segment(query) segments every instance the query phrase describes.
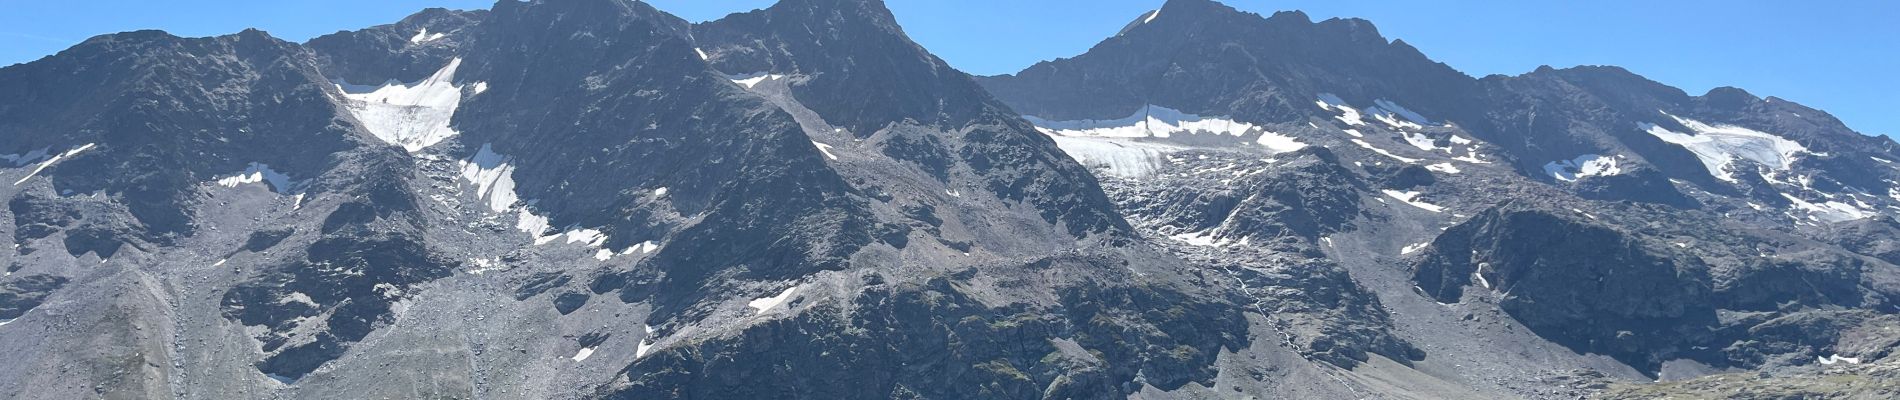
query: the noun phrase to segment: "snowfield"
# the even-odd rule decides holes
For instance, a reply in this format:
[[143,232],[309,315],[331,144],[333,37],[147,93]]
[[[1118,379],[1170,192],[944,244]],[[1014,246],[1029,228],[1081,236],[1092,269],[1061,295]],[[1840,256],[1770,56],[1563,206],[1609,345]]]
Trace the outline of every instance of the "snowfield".
[[428,78],[418,82],[406,84],[392,81],[375,87],[349,85],[340,81],[335,84],[344,94],[343,106],[371,133],[378,138],[414,153],[459,133],[449,126],[453,116],[461,102],[462,88],[453,84],[455,74],[462,61],[458,57]]
[[1642,124],[1641,129],[1667,142],[1683,147],[1695,154],[1711,174],[1719,179],[1730,182],[1738,182],[1730,170],[1731,164],[1738,159],[1765,166],[1777,171],[1787,171],[1797,158],[1809,152],[1807,148],[1796,142],[1779,136],[1733,125],[1713,125],[1690,119],[1664,114],[1692,132],[1686,133],[1675,132],[1655,124]]
[[1615,158],[1592,154],[1584,154],[1570,160],[1555,161],[1545,164],[1543,168],[1547,174],[1560,181],[1574,181],[1585,177],[1617,175],[1622,172]]

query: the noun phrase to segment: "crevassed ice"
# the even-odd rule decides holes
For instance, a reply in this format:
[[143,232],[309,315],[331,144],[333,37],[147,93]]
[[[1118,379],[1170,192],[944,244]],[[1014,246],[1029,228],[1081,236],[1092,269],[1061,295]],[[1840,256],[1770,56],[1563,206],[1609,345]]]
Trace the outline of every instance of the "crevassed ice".
[[1616,159],[1595,154],[1584,154],[1573,159],[1550,162],[1543,166],[1544,172],[1556,179],[1562,181],[1574,181],[1583,177],[1616,175],[1622,172]]
[[1100,169],[1112,176],[1127,178],[1135,178],[1151,175],[1165,163],[1167,155],[1183,149],[1170,145],[1122,140],[1079,137],[1051,136],[1059,148],[1083,165]]
[[216,182],[220,185],[226,187],[236,187],[241,185],[266,182],[271,190],[278,193],[285,193],[291,191],[293,184],[289,176],[274,170],[265,164],[251,162],[248,168],[236,175],[219,178]]
[[456,58],[428,78],[414,83],[389,82],[375,87],[349,85],[339,81],[337,85],[345,97],[344,107],[363,124],[365,129],[380,139],[399,146],[410,152],[418,151],[457,134],[449,125],[462,97],[462,89],[452,82],[461,62],[461,58]]
[[1663,112],[1664,116],[1671,118],[1692,132],[1679,133],[1651,123],[1641,124],[1642,130],[1665,141],[1680,146],[1694,153],[1712,175],[1725,181],[1738,182],[1729,169],[1730,164],[1737,159],[1744,160],[1780,171],[1787,171],[1798,157],[1809,152],[1807,148],[1796,142],[1776,135],[1732,125],[1713,125],[1690,119],[1679,117]]

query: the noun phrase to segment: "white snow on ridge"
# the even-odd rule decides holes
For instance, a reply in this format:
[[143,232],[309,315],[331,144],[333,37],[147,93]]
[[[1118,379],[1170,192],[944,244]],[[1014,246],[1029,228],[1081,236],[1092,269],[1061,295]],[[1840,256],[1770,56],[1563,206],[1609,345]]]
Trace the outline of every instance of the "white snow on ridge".
[[1713,125],[1664,113],[1662,114],[1667,116],[1692,131],[1688,133],[1678,133],[1654,124],[1642,124],[1642,129],[1664,141],[1681,146],[1695,154],[1713,176],[1725,181],[1738,182],[1728,169],[1733,160],[1740,159],[1767,166],[1773,170],[1782,171],[1790,169],[1796,158],[1810,151],[1797,142],[1776,135],[1731,125]]
[[755,74],[735,75],[728,76],[729,79],[736,84],[740,85],[749,90],[759,84],[769,80],[776,80],[784,78],[785,75],[760,73],[753,73]]
[[786,289],[775,296],[759,298],[749,301],[747,306],[756,310],[755,314],[762,314],[783,303],[790,299],[794,293],[799,287],[795,285]]
[[430,33],[427,28],[423,28],[414,36],[410,40],[411,43],[419,44],[439,40],[447,35],[444,33]]
[[64,152],[42,162],[32,171],[15,182],[13,185],[18,186],[44,170],[57,163],[94,147],[95,143],[89,143]]
[[1432,204],[1417,200],[1420,196],[1420,192],[1389,190],[1383,190],[1382,193],[1391,198],[1418,208],[1433,212],[1443,212],[1445,208],[1441,206]]
[[1165,138],[1177,134],[1188,134],[1207,133],[1223,135],[1243,136],[1261,129],[1258,126],[1221,117],[1214,117],[1191,114],[1161,106],[1147,105],[1137,110],[1129,116],[1110,120],[1086,120],[1052,121],[1033,116],[1023,117],[1051,136],[1137,138],[1152,137]]
[[703,60],[709,60],[708,55],[700,48],[696,48],[694,49],[699,58]]
[[235,187],[246,184],[250,184],[263,182],[268,184],[270,190],[279,193],[285,193],[292,190],[293,183],[288,175],[275,171],[265,164],[252,162],[247,169],[234,176],[220,178],[216,182],[220,185],[226,187]]
[[456,58],[428,78],[418,82],[407,84],[392,81],[376,87],[348,85],[338,81],[337,86],[345,95],[345,108],[359,120],[370,133],[387,142],[401,146],[409,152],[415,152],[458,134],[449,124],[462,98],[461,87],[454,85],[453,80],[462,59]]
[[1158,16],[1161,10],[1157,9],[1152,11],[1144,18],[1143,22],[1144,24],[1153,22]]
[[1554,178],[1561,181],[1574,181],[1583,177],[1617,175],[1622,172],[1615,158],[1592,154],[1583,154],[1571,160],[1564,160],[1547,163],[1543,168],[1545,172]]

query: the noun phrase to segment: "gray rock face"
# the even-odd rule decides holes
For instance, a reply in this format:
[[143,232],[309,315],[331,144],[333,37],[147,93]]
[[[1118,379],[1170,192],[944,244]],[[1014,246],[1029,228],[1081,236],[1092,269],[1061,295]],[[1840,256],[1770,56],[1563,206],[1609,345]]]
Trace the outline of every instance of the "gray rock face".
[[1413,270],[1419,288],[1442,303],[1461,302],[1465,289],[1474,286],[1502,293],[1497,305],[1542,336],[1580,351],[1612,354],[1644,369],[1653,369],[1673,355],[1655,354],[1658,350],[1683,348],[1717,322],[1708,267],[1698,260],[1629,238],[1611,229],[1544,212],[1518,209],[1508,205],[1482,213],[1437,237]]

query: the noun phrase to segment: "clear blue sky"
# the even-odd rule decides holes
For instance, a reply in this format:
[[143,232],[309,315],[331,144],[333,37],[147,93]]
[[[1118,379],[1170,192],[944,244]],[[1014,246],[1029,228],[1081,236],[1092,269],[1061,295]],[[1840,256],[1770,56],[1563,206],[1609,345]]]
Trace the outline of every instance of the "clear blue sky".
[[[1388,38],[1403,38],[1434,58],[1475,76],[1522,73],[1546,64],[1560,67],[1584,64],[1618,65],[1697,95],[1715,86],[1739,86],[1761,96],[1775,95],[1826,110],[1866,134],[1900,134],[1900,43],[1900,2],[1869,0],[1822,1],[1704,0],[1539,0],[1373,1],[1351,0],[1227,0],[1228,4],[1256,13],[1300,8],[1317,19],[1358,16],[1373,21]],[[471,0],[0,0],[0,66],[29,61],[58,51],[95,34],[140,29],[164,29],[183,36],[215,35],[256,27],[297,42],[324,33],[391,22],[424,7],[487,8],[493,1]],[[1010,73],[1041,60],[1077,55],[1164,0],[886,0],[912,37],[958,68],[976,74]],[[699,22],[769,5],[771,0],[648,0],[659,8]]]

